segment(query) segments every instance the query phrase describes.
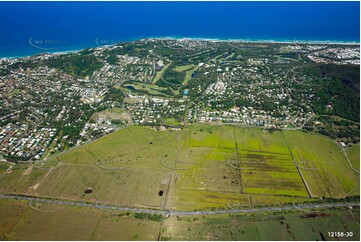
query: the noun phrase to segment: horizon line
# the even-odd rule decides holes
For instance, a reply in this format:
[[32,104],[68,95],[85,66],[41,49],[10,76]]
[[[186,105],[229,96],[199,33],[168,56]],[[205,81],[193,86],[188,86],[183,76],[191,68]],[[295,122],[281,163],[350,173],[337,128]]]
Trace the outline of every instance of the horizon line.
[[73,52],[79,52],[86,49],[95,49],[101,47],[108,47],[117,45],[123,43],[154,39],[159,40],[188,40],[205,41],[228,42],[256,43],[262,43],[275,44],[279,43],[284,44],[315,44],[320,45],[318,44],[339,45],[360,45],[360,41],[332,40],[300,40],[278,39],[261,39],[253,38],[255,39],[249,38],[248,39],[242,38],[228,38],[192,37],[167,36],[150,36],[148,37],[139,37],[133,38],[109,45],[98,46],[88,47],[84,47],[80,49],[57,51],[41,52],[33,54],[20,56],[8,56],[0,57],[0,60],[5,59],[19,59],[32,57],[41,54],[49,54],[53,55],[60,54],[65,54]]

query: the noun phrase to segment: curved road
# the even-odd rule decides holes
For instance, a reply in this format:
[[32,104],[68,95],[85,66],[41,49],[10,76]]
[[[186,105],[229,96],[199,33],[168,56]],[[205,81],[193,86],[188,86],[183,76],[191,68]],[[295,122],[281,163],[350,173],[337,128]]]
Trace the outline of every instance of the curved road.
[[[280,211],[293,210],[297,210],[293,205],[278,207],[267,207],[244,209],[220,210],[212,211],[208,210],[202,211],[170,211],[164,210],[146,209],[125,207],[121,207],[103,204],[97,204],[91,203],[70,201],[36,197],[30,197],[18,195],[0,195],[0,199],[13,199],[29,201],[33,201],[45,203],[52,203],[62,205],[66,205],[82,207],[87,207],[103,209],[117,211],[127,211],[132,212],[152,214],[169,215],[183,215],[187,216],[198,215],[223,214],[243,213],[260,212]],[[357,202],[349,202],[351,203],[315,204],[310,204],[296,207],[303,209],[316,209],[342,207],[353,206],[357,206],[361,205]]]

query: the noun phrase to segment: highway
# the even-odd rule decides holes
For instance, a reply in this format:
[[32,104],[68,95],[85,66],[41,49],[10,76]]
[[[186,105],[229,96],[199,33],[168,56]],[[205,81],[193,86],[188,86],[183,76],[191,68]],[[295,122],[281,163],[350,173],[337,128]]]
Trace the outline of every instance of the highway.
[[249,208],[241,209],[221,210],[185,211],[170,211],[166,210],[144,209],[139,208],[123,207],[111,205],[90,203],[82,202],[70,201],[54,199],[35,197],[31,197],[19,195],[0,195],[0,199],[12,199],[28,201],[46,203],[50,203],[62,205],[82,207],[86,207],[103,209],[111,211],[121,211],[150,214],[169,215],[189,216],[200,215],[225,214],[245,213],[260,212],[286,211],[290,210],[309,209],[335,208],[340,207],[356,206],[360,206],[360,202],[338,203],[330,203],[299,205],[297,207],[290,205],[279,207],[271,207]]

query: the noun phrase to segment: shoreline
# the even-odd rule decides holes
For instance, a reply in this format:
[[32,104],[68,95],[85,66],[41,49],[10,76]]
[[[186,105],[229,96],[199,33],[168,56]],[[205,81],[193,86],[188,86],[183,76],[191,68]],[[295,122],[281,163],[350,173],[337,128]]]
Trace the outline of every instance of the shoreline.
[[[42,52],[51,55],[59,55],[71,53],[76,53],[81,51],[85,49],[93,49],[101,47],[112,46],[118,44],[129,42],[137,41],[152,40],[152,39],[157,40],[180,40],[178,41],[187,40],[203,41],[220,42],[246,43],[254,43],[259,44],[263,43],[270,44],[314,44],[319,45],[323,44],[330,45],[345,45],[360,46],[360,42],[352,41],[345,41],[339,40],[341,41],[331,40],[286,40],[278,39],[280,40],[270,39],[244,39],[222,38],[195,37],[192,37],[164,36],[165,37],[156,36],[158,37],[151,37],[135,38],[128,40],[121,41],[115,44],[99,46],[90,47],[86,47],[79,49],[66,50],[62,51],[50,52]],[[38,55],[43,53],[40,53],[28,55],[20,56],[14,56],[0,57],[0,60],[8,59],[13,60],[17,59],[28,58]]]
[[189,40],[206,41],[223,42],[227,42],[254,43],[273,43],[278,44],[276,43],[289,44],[320,44],[341,45],[360,45],[360,42],[355,41],[337,40],[302,40],[274,39],[243,39],[223,38],[191,37],[150,37],[148,38],[142,38],[144,39],[148,39],[169,40]]

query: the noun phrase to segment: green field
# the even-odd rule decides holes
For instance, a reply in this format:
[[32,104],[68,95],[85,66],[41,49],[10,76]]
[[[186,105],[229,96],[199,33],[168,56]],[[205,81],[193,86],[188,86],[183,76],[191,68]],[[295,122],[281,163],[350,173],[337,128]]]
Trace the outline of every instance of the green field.
[[31,187],[37,184],[42,181],[43,177],[45,176],[48,171],[40,169],[34,168],[27,174],[26,171],[29,167],[29,165],[14,165],[10,172],[5,172],[9,166],[9,165],[0,162],[0,193],[14,193],[25,194],[33,191],[32,190]]
[[[235,202],[245,206],[253,206],[291,203],[295,201],[312,201],[309,194],[316,199],[320,197],[340,198],[349,195],[358,195],[359,177],[350,167],[345,157],[335,143],[320,136],[294,131],[266,131],[261,129],[214,125],[191,125],[179,131],[170,130],[158,131],[152,127],[134,126],[125,128],[84,145],[48,158],[45,167],[56,166],[50,171],[33,168],[29,175],[23,175],[27,165],[16,166],[11,173],[4,173],[8,166],[3,164],[0,189],[8,193],[19,193],[95,202],[111,203],[127,206],[148,207],[186,210],[209,209],[226,209],[229,202]],[[92,187],[95,191],[91,194],[84,194],[86,187]],[[165,193],[162,197],[158,195],[160,189]]]
[[354,145],[346,151],[348,157],[351,162],[353,167],[357,170],[360,171],[360,144],[356,144]]
[[[235,201],[243,206],[250,206],[280,204],[312,200],[308,193],[313,197],[332,197],[336,198],[358,194],[358,174],[351,170],[345,158],[335,143],[320,136],[307,134],[297,131],[266,131],[261,129],[214,125],[192,125],[180,131],[167,130],[161,131],[148,127],[136,126],[125,128],[92,142],[61,154],[49,157],[46,166],[58,164],[43,181],[46,171],[33,169],[32,174],[25,179],[30,181],[22,184],[12,178],[17,172],[1,177],[7,185],[0,188],[9,191],[20,192],[46,196],[88,201],[109,202],[120,205],[135,206],[165,207],[173,209],[189,210],[227,208],[227,203]],[[94,194],[84,195],[84,190],[88,187],[94,187]],[[35,192],[26,188],[38,184]],[[166,192],[162,198],[157,195],[160,190]]]
[[27,202],[12,200],[4,200],[0,199],[0,240],[7,240],[101,240],[157,240],[160,228],[160,222],[149,220],[137,219],[131,214],[114,213],[90,208],[80,208],[68,206],[59,206],[56,212],[47,213],[34,210],[28,206]]
[[236,129],[240,160],[240,167],[246,170],[242,170],[242,174],[244,191],[248,193],[264,194],[283,195],[307,197],[307,193],[300,177],[293,163],[285,142],[280,131],[275,131],[271,133],[267,131],[263,131],[259,129],[245,129]]
[[[169,157],[175,157],[175,150],[177,145],[175,132],[169,131],[163,132],[157,131],[149,127],[133,126],[134,127],[125,128],[101,138],[88,144],[76,148],[69,152],[65,152],[57,157],[61,162],[81,164],[89,164],[96,165],[96,163],[103,164],[104,166],[117,167],[155,168],[159,169],[163,168],[159,160],[166,155]],[[56,158],[49,157],[49,162],[56,161]]]
[[[328,232],[339,231],[352,232],[354,236],[341,238],[341,240],[348,240],[359,241],[360,209],[341,209],[323,210],[317,213],[291,212],[255,213],[224,215],[190,216],[173,216],[156,219],[143,214],[109,211],[92,208],[41,204],[37,205],[44,210],[36,210],[30,207],[26,201],[0,199],[0,240],[112,240],[221,240],[225,241],[242,240],[250,241],[255,240],[272,240],[276,241],[283,240],[338,240],[334,237],[329,237]],[[44,212],[46,206],[52,206],[52,212]]]
[[[56,155],[50,156],[41,169],[27,165],[16,165],[8,172],[9,164],[0,163],[0,193],[15,193],[97,203],[106,203],[122,206],[189,211],[200,210],[234,209],[263,206],[276,206],[288,204],[319,201],[320,197],[340,198],[359,195],[359,174],[352,170],[343,153],[335,142],[318,135],[313,135],[297,131],[268,131],[260,129],[221,125],[192,125],[177,131],[172,129],[159,129],[142,126],[133,126],[121,129],[94,141]],[[160,222],[144,223],[128,216],[109,216],[94,209],[67,208],[49,215],[26,208],[19,203],[9,204],[1,200],[0,215],[16,217],[9,220],[9,225],[0,220],[1,232],[4,238],[15,240],[33,239],[37,240],[48,239],[106,240],[117,239],[121,240],[158,239]],[[190,238],[197,239],[231,240],[276,239],[320,239],[327,235],[328,224],[341,222],[347,224],[346,229],[355,230],[349,222],[359,217],[358,212],[343,210],[347,212],[328,211],[329,216],[325,216],[303,219],[299,213],[285,214],[283,219],[260,215],[238,216],[217,216],[177,218],[172,216],[164,221],[165,225],[161,231],[162,239],[186,240]],[[30,234],[40,224],[45,224],[50,228],[43,233]],[[349,150],[350,159],[356,160],[357,146]],[[58,230],[59,221],[66,221],[67,225]],[[266,236],[273,231],[282,231],[273,237]],[[86,195],[85,191],[89,186],[93,189],[92,193]],[[87,221],[81,225],[82,216],[87,216]],[[195,227],[190,227],[189,219],[196,219],[192,223]],[[301,230],[295,228],[299,221]],[[11,210],[10,206],[19,206]],[[306,230],[303,235],[301,229]],[[256,233],[260,237],[253,237]],[[340,216],[340,221],[335,221]]]
[[[360,236],[359,229],[360,224],[359,222],[360,216],[359,209],[353,210],[342,209],[344,210],[326,210],[321,213],[316,213],[310,214],[299,212],[289,213],[267,214],[226,215],[218,215],[183,217],[171,217],[164,222],[161,240],[198,240],[247,241],[259,241],[306,240],[310,241],[321,240],[346,240],[359,241]],[[353,232],[353,237],[345,237],[341,238],[329,237],[328,232],[333,231],[344,231]]]
[[174,68],[173,69],[178,72],[181,72],[189,70],[193,68],[195,66],[192,64],[189,65],[177,66]]
[[[345,196],[354,189],[359,190],[359,174],[352,170],[343,153],[335,142],[320,136],[307,134],[297,131],[284,131],[283,133],[291,152],[295,162],[299,167],[299,169],[302,174],[309,189],[311,196],[318,197],[343,197]],[[351,195],[356,195],[360,193],[356,191]]]
[[187,70],[186,72],[186,75],[183,82],[183,85],[187,85],[189,81],[191,78],[192,73],[198,69],[200,67],[196,66],[192,69],[191,70]]
[[[124,206],[155,207],[153,208],[162,207],[164,202],[164,197],[158,196],[162,180],[169,180],[171,173],[166,171],[142,169],[130,169],[112,170],[104,169],[91,165],[62,164],[52,171],[48,177],[39,186],[33,195],[51,197],[55,197],[74,200],[81,200],[93,202],[110,203]],[[94,191],[90,194],[85,194],[86,187],[92,187]],[[167,191],[165,186],[164,192]]]
[[307,200],[308,194],[294,165],[283,138],[281,132],[268,133],[258,129],[251,129],[237,128],[230,126],[224,126],[192,125],[182,132],[183,161],[185,169],[176,172],[177,183],[172,184],[172,203],[176,208],[188,210],[214,208],[227,208],[227,201],[238,201],[246,206],[265,204],[275,204],[290,203],[298,199]]

